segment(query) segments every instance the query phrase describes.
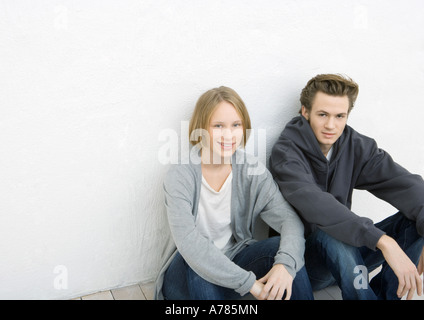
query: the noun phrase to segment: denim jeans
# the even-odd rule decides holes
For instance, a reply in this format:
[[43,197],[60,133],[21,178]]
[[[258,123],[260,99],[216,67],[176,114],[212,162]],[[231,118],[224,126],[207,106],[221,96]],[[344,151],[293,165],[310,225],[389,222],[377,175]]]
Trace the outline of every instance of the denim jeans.
[[[242,297],[234,290],[213,284],[205,280],[194,272],[187,264],[179,253],[177,253],[170,265],[165,274],[163,286],[163,293],[166,300],[218,300],[239,299]],[[252,271],[256,276],[259,279],[266,275],[273,266],[275,256],[278,251],[281,237],[277,236],[265,240],[259,241],[245,248],[234,257],[233,262],[248,271]],[[313,296],[312,291],[305,267],[304,267],[297,273],[293,282],[291,300],[313,300]]]
[[[313,291],[319,290],[337,283],[341,290],[343,299],[348,300],[398,300],[397,294],[398,280],[392,269],[386,262],[380,250],[374,251],[366,247],[357,248],[344,243],[333,238],[317,228],[306,240],[305,263]],[[424,240],[417,232],[415,222],[407,219],[402,213],[398,213],[374,225],[397,241],[399,245],[415,265],[417,265],[424,244]],[[382,264],[382,269],[368,284],[368,273],[373,271]],[[365,269],[365,274],[361,273]]]

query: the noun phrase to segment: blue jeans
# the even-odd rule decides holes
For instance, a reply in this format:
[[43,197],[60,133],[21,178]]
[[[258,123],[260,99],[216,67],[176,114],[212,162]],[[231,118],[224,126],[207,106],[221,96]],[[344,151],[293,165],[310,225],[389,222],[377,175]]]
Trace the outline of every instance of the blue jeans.
[[[227,288],[213,284],[205,280],[194,272],[187,264],[179,253],[177,253],[166,272],[162,289],[165,299],[170,300],[232,300],[241,298],[240,294],[232,289]],[[274,262],[274,258],[279,249],[280,237],[276,236],[265,240],[259,241],[245,248],[234,257],[233,262],[247,271],[252,271],[256,276],[259,279],[266,275],[272,267]],[[313,296],[311,286],[306,271],[305,266],[297,273],[293,282],[291,300],[313,300]]]
[[[341,288],[343,300],[398,300],[397,294],[398,280],[392,269],[386,262],[380,250],[374,251],[366,247],[357,248],[344,243],[333,238],[321,230],[317,229],[306,239],[305,264],[313,290],[319,290],[334,284]],[[397,241],[399,245],[415,265],[417,265],[424,243],[424,239],[417,233],[415,222],[407,219],[402,213],[398,213],[376,224],[375,226]],[[368,284],[368,273],[376,269],[382,264],[382,269]]]

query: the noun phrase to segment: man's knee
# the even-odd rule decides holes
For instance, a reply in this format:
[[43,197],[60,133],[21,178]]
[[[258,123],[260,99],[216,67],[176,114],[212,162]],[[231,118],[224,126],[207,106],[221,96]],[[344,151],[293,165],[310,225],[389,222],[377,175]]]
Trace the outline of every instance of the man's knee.
[[350,264],[355,265],[362,261],[359,249],[334,238],[321,230],[317,230],[314,236],[313,240],[317,249],[325,256],[329,257],[333,262],[339,262],[346,265]]

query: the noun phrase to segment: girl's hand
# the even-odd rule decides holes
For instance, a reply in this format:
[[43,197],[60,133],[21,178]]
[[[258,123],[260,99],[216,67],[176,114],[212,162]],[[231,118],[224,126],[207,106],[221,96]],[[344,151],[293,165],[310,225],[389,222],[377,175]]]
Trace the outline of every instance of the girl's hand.
[[257,298],[261,300],[281,300],[286,292],[285,300],[290,300],[291,294],[293,279],[286,269],[282,264],[275,264],[271,269],[265,276],[257,281],[263,286],[261,291]]
[[260,282],[257,280],[256,280],[250,291],[250,292],[256,299],[260,300],[264,300],[265,299],[261,299],[261,293],[263,289],[264,285]]

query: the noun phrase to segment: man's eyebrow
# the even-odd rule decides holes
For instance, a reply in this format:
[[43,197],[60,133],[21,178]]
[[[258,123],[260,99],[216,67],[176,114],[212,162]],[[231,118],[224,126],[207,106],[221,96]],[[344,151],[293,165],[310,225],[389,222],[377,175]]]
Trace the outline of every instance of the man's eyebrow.
[[[321,113],[330,114],[329,112],[323,110],[319,110],[315,112],[317,113]],[[341,112],[343,113],[338,113],[335,115],[347,115],[347,113],[345,112]]]

